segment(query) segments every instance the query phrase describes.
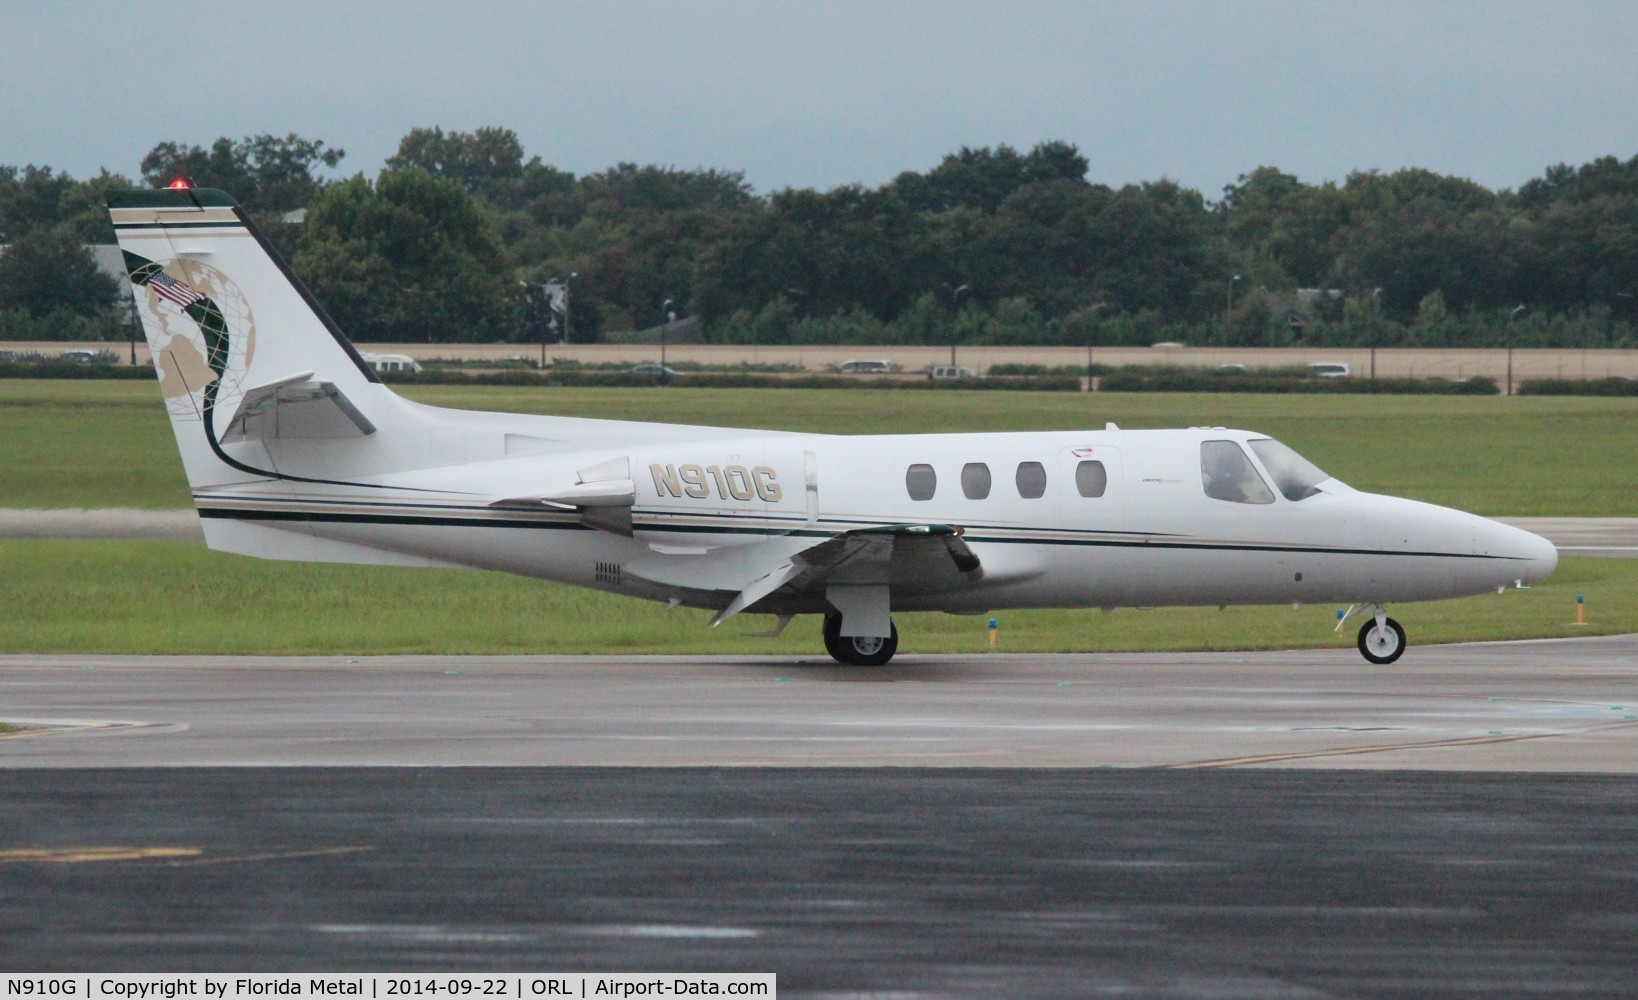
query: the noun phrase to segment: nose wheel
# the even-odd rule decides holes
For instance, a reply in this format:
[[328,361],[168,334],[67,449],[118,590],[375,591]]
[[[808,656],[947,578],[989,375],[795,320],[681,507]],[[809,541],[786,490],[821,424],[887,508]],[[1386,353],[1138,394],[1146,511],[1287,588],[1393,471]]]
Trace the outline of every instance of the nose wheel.
[[836,660],[844,664],[862,666],[880,666],[886,664],[896,652],[898,641],[896,626],[890,623],[890,637],[844,636],[840,634],[841,614],[826,615],[822,633],[827,652]]
[[1358,634],[1358,648],[1365,659],[1374,664],[1391,664],[1401,656],[1407,645],[1406,633],[1399,623],[1379,612],[1377,616],[1363,624]]

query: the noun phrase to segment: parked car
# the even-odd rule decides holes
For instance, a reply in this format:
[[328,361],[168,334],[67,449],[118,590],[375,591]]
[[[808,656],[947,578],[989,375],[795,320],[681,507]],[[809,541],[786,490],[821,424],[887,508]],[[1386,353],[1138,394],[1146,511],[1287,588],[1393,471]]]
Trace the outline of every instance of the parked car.
[[1310,374],[1319,377],[1333,378],[1340,377],[1348,377],[1352,375],[1351,364],[1339,362],[1315,362],[1308,365]]
[[1245,364],[1235,363],[1227,363],[1219,366],[1216,370],[1218,374],[1227,375],[1243,375],[1249,373],[1249,369]]
[[418,372],[423,370],[419,364],[407,355],[363,353],[362,357],[372,370],[379,372],[401,371]]
[[885,359],[853,359],[842,362],[838,367],[838,371],[842,373],[891,373],[893,369],[892,361]]
[[933,379],[952,379],[975,378],[979,375],[972,367],[945,364],[932,366],[928,376]]
[[60,360],[79,363],[95,363],[101,360],[98,352],[87,350],[71,350],[62,352],[59,356]]
[[653,363],[637,364],[627,370],[628,374],[640,375],[660,378],[666,380],[680,376],[682,372],[671,367]]

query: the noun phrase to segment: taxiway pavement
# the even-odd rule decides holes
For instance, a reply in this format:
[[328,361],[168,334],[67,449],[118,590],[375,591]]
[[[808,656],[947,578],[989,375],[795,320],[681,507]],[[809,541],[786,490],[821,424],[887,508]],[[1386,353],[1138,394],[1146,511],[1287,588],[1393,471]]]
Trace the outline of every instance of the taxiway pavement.
[[0,971],[773,971],[785,998],[1189,997],[1620,996],[1638,973],[1638,636],[1412,648],[1398,664],[1375,668],[1350,651],[1145,655],[902,657],[883,669],[765,658],[619,657],[0,657],[0,720],[33,728],[0,740]]
[[1638,958],[1635,779],[1627,776],[1337,772],[940,769],[277,768],[0,770],[5,819],[0,847],[0,968],[12,971],[716,971],[777,972],[783,1000],[1147,997],[1242,998],[1629,997]]
[[1600,638],[1412,647],[1397,664],[1373,667],[1349,649],[1257,653],[903,656],[884,668],[841,667],[828,660],[676,657],[258,657],[0,656],[0,721],[32,729],[0,738],[0,768],[162,766],[563,766],[1270,767],[1638,773],[1638,635]]

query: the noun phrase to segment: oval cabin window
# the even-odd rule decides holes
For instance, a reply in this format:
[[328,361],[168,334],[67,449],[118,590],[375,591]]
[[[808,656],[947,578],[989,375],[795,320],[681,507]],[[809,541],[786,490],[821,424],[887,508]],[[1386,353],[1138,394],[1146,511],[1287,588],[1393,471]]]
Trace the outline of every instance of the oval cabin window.
[[914,464],[907,469],[906,484],[908,495],[913,501],[926,501],[932,498],[936,490],[936,473],[930,464]]
[[1040,462],[1023,462],[1017,466],[1016,481],[1019,497],[1027,499],[1036,499],[1043,496],[1046,488],[1047,479],[1044,467]]
[[982,500],[987,498],[991,490],[992,482],[990,471],[985,463],[968,463],[963,466],[961,477],[961,487],[966,498],[972,500]]
[[1078,463],[1075,473],[1076,486],[1080,496],[1087,498],[1097,498],[1103,496],[1107,488],[1107,473],[1102,461],[1086,460]]

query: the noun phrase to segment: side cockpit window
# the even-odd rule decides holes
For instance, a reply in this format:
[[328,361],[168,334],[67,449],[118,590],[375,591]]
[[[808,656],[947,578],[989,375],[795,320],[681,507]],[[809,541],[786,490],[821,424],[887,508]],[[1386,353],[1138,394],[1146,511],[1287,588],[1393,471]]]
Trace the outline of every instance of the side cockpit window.
[[1207,496],[1215,500],[1252,504],[1269,504],[1274,502],[1274,495],[1258,474],[1240,445],[1233,441],[1219,440],[1201,442],[1201,465],[1204,489]]

